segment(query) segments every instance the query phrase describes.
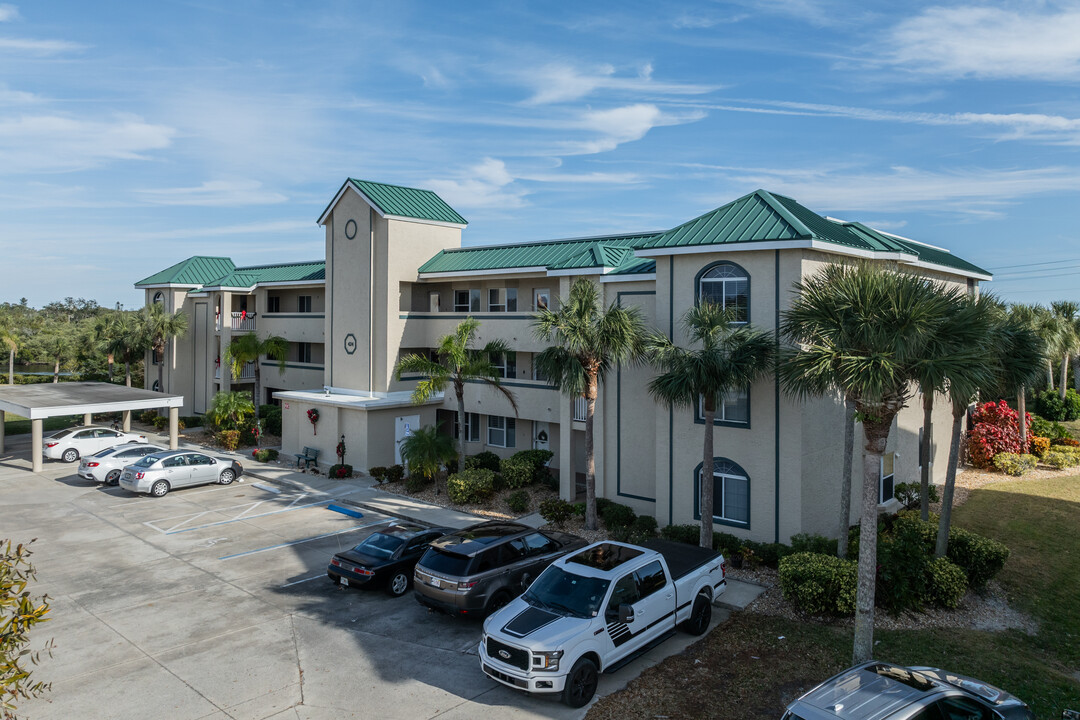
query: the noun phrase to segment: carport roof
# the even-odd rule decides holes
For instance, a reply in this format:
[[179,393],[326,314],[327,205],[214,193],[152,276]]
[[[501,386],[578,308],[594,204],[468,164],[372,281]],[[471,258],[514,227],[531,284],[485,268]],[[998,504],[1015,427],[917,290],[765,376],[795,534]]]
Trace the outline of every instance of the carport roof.
[[166,407],[182,407],[184,400],[183,396],[163,394],[149,390],[99,382],[69,382],[58,383],[0,386],[0,410],[15,413],[33,420],[56,416],[136,410]]

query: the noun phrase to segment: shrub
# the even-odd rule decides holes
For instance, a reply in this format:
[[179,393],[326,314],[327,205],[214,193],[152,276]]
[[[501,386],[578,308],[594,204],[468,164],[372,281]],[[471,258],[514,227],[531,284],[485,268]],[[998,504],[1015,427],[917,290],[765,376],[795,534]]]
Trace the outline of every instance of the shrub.
[[499,472],[500,468],[500,457],[491,451],[485,451],[473,456],[469,456],[465,458],[465,466],[466,470],[478,468],[489,470],[493,472]]
[[1061,421],[1066,419],[1066,407],[1064,402],[1059,396],[1058,391],[1047,389],[1035,395],[1035,400],[1034,407],[1037,414],[1051,421]]
[[256,444],[256,439],[254,422],[254,418],[246,418],[238,424],[237,428],[240,434],[239,439],[240,446],[251,446]]
[[404,488],[407,493],[416,493],[420,492],[432,483],[433,479],[419,473],[413,473],[405,481]]
[[[920,505],[921,495],[921,482],[914,482],[910,483],[899,483],[894,486],[894,496],[905,508],[910,509]],[[928,487],[928,499],[930,503],[935,503],[940,502],[940,500],[936,486],[931,483]]]
[[1044,459],[1050,448],[1051,439],[1047,437],[1035,436],[1030,437],[1030,452],[1040,459]]
[[658,524],[654,517],[649,515],[641,515],[636,517],[631,526],[632,530],[639,533],[646,534],[650,537],[655,537],[657,532]]
[[369,467],[368,474],[380,484],[386,481],[386,477],[388,470],[388,468],[381,466]]
[[388,483],[393,483],[400,482],[404,477],[404,467],[401,465],[394,465],[387,468],[385,476]]
[[637,517],[635,511],[628,506],[613,502],[611,502],[605,506],[604,511],[600,514],[606,528],[610,529],[619,528],[626,528],[630,527]]
[[254,457],[261,462],[272,462],[277,460],[279,456],[278,450],[265,448],[257,450],[253,453]]
[[499,466],[499,471],[502,477],[502,487],[514,490],[519,489],[533,482],[534,476],[534,467],[528,460],[520,458],[516,456],[506,459],[502,459]]
[[572,503],[572,510],[573,514],[579,517],[584,517],[586,509],[586,504],[583,502]]
[[156,430],[162,430],[168,425],[169,421],[166,416],[159,415],[155,415],[152,420],[151,423]]
[[281,408],[275,405],[264,405],[260,407],[260,418],[262,422],[264,433],[280,436],[282,433],[282,412]]
[[541,517],[551,524],[558,526],[562,526],[570,517],[573,512],[572,505],[568,502],[559,498],[551,498],[540,503],[539,512]]
[[195,415],[197,416],[180,416],[179,421],[180,425],[185,428],[193,428],[202,427],[205,421],[203,417]]
[[1021,453],[1017,412],[1003,400],[997,403],[989,402],[977,407],[976,411],[972,414],[972,429],[968,436],[969,461],[976,467],[987,469],[993,465],[993,458],[1000,453]]
[[790,548],[792,553],[796,553],[809,552],[818,554],[837,555],[837,540],[820,535],[800,533],[792,536]]
[[[723,532],[714,531],[713,536],[713,549],[722,552],[726,557],[742,553],[744,541],[736,536]],[[698,544],[699,538],[696,534],[693,540],[693,544]],[[700,530],[693,525],[699,534]]]
[[925,590],[924,601],[931,604],[950,609],[957,608],[967,591],[968,579],[965,571],[947,558],[934,558],[927,563],[926,568]]
[[553,458],[554,454],[551,450],[530,449],[517,452],[510,459],[528,463],[532,469],[533,478],[531,482],[549,482],[551,475],[547,467],[547,463]]
[[1067,389],[1064,401],[1064,420],[1069,421],[1074,421],[1080,418],[1080,395],[1072,388]]
[[353,467],[348,464],[335,464],[330,466],[327,472],[327,477],[340,479],[352,477],[353,471]]
[[481,468],[472,468],[449,476],[447,482],[447,492],[451,501],[458,504],[465,504],[470,503],[481,504],[490,499],[495,489],[495,475],[492,470]]
[[961,528],[951,527],[950,532],[947,556],[950,560],[965,571],[970,587],[978,592],[984,589],[987,582],[1000,572],[1009,556],[1010,550],[1002,543]]
[[145,424],[153,424],[156,417],[158,417],[158,414],[156,410],[147,410],[141,413],[140,413],[138,417],[139,421]]
[[223,430],[218,433],[217,438],[218,444],[223,448],[227,450],[236,450],[239,445],[240,436],[240,432],[236,430]]
[[994,456],[993,461],[994,466],[1006,474],[1012,476],[1022,476],[1034,468],[1037,464],[1038,458],[1033,455],[1010,453],[1000,453]]
[[1056,469],[1062,469],[1080,464],[1080,459],[1073,453],[1055,452],[1048,452],[1043,459],[1047,464]]
[[1080,441],[1077,440],[1070,437],[1064,437],[1051,440],[1051,446],[1077,447],[1080,447]]
[[1058,422],[1050,421],[1036,415],[1031,418],[1030,429],[1032,435],[1046,437],[1051,439],[1071,437],[1066,427]]
[[507,504],[510,510],[516,513],[523,513],[528,510],[530,502],[530,497],[528,492],[522,489],[511,493],[507,498]]
[[700,536],[700,529],[697,525],[691,524],[683,524],[681,525],[670,525],[661,529],[660,534],[663,539],[688,544],[697,544]]
[[779,578],[784,598],[806,613],[846,616],[854,615],[857,584],[857,562],[850,560],[842,560],[834,556],[806,552],[789,555],[779,562]]
[[879,535],[877,554],[877,582],[875,595],[877,604],[893,614],[911,610],[921,610],[926,592],[926,568],[931,556],[928,545],[930,523],[923,523],[917,515],[901,515],[892,519],[891,527],[887,524],[887,530]]

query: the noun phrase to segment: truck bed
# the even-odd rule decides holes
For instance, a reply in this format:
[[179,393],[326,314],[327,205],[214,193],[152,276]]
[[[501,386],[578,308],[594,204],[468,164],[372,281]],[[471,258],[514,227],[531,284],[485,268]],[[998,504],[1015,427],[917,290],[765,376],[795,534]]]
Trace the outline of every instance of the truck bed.
[[716,551],[678,542],[658,539],[654,539],[644,542],[642,546],[660,553],[664,558],[672,575],[672,580],[678,580],[704,565],[721,557],[721,553]]

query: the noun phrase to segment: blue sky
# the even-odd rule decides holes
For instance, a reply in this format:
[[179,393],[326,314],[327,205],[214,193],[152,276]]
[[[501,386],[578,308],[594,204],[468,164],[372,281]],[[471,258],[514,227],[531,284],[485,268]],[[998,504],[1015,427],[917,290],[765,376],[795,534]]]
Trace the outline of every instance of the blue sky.
[[322,258],[324,240],[315,218],[348,176],[435,189],[468,219],[467,245],[669,228],[759,187],[789,195],[822,214],[854,220],[940,246],[996,272],[991,288],[1008,300],[1037,302],[1080,295],[1080,156],[1080,3],[1034,2],[964,4],[766,0],[686,3],[358,2],[70,2],[0,3],[0,299],[38,304],[69,295],[139,306],[132,282],[193,254],[229,255],[239,264]]

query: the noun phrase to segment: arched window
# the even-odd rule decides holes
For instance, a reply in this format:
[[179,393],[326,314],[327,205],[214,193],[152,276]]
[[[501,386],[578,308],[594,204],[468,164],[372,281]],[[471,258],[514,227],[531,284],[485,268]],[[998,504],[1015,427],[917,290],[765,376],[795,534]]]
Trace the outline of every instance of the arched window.
[[153,304],[164,304],[164,296],[162,292],[159,291],[154,294],[153,300]]
[[155,392],[161,392],[161,389],[159,381],[155,380],[151,389]]
[[[737,464],[726,458],[718,457],[713,459],[713,520],[717,523],[749,528],[750,522],[750,483],[747,473]],[[696,519],[700,519],[700,483],[702,479],[702,465],[698,464],[694,472],[694,513]]]
[[696,289],[698,301],[710,301],[732,311],[736,322],[749,322],[749,290],[750,282],[748,273],[736,264],[728,262],[718,262],[706,267],[698,276]]

